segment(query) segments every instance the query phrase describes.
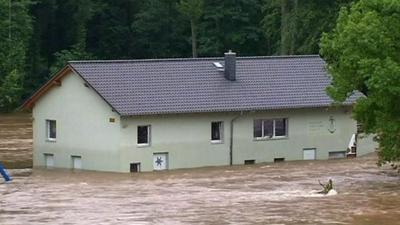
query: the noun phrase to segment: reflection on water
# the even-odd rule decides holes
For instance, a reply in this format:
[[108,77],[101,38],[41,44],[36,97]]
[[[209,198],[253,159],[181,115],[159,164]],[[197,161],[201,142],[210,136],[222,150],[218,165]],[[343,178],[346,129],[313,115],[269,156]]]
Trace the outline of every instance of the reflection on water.
[[[296,162],[184,170],[154,173],[126,174],[91,172],[74,172],[58,170],[34,170],[30,176],[25,171],[23,175],[14,177],[14,181],[9,184],[0,184],[0,224],[142,224],[358,224],[371,224],[387,225],[400,224],[400,177],[392,175],[392,171],[377,168],[375,155],[364,158],[345,160]],[[324,196],[314,193],[321,188],[317,181],[326,182],[330,177],[333,181],[338,195]]]

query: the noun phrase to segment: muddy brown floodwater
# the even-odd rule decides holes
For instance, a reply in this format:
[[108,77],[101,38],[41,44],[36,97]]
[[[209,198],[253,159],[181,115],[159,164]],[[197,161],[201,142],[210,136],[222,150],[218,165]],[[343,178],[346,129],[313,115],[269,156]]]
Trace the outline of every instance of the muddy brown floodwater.
[[32,167],[32,121],[30,113],[10,113],[8,114],[0,114],[0,162],[4,164],[8,168],[21,168]]
[[[18,225],[27,224],[297,224],[333,224],[386,225],[400,224],[400,179],[393,171],[376,167],[376,156],[372,155],[364,158],[324,161],[305,161],[257,165],[180,170],[154,173],[124,174],[93,172],[77,172],[61,170],[44,170],[34,169],[30,175],[29,171],[11,171],[14,175],[14,180],[9,184],[0,183],[0,224],[5,225],[14,224]],[[339,194],[331,196],[324,196],[314,193],[319,189],[318,180],[326,182],[329,178],[333,179],[334,186]]]

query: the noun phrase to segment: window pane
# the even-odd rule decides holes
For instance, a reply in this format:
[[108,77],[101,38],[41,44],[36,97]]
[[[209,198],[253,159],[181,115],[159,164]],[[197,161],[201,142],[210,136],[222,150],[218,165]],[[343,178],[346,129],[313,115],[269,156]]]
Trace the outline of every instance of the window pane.
[[211,125],[211,140],[221,140],[222,124],[222,122],[212,122]]
[[148,141],[149,133],[149,127],[147,126],[138,126],[137,134],[138,136],[138,144],[146,144],[150,143],[148,142],[149,140]]
[[48,123],[48,138],[55,139],[56,139],[56,121],[54,120],[49,120]]
[[254,120],[254,137],[262,137],[262,120]]
[[285,136],[287,135],[286,130],[286,119],[276,119],[275,122],[275,136]]
[[270,139],[273,135],[273,120],[264,120],[264,137],[269,137]]

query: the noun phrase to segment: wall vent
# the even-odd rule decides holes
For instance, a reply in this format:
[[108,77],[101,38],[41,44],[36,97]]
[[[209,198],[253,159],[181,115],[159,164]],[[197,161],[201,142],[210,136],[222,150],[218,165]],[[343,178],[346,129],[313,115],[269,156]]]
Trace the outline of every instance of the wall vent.
[[285,161],[285,158],[274,158],[274,163],[283,162]]
[[244,163],[246,165],[250,165],[255,164],[255,160],[245,160]]

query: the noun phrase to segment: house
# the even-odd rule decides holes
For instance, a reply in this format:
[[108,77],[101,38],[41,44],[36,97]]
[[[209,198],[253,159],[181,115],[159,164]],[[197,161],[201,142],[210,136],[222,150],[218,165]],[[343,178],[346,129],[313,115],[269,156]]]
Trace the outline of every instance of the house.
[[[334,106],[324,90],[331,83],[323,61],[318,55],[258,57],[236,57],[236,53],[228,52],[221,58],[84,61],[71,61],[23,104],[24,109],[32,109],[33,129],[34,166],[41,166],[105,171],[129,172],[226,165],[235,165],[288,160],[307,160],[345,157],[347,146],[353,135],[357,133],[357,124],[351,117],[352,105],[358,96],[351,96],[342,106]],[[363,148],[357,148],[358,155],[366,154],[374,149],[367,143]]]

